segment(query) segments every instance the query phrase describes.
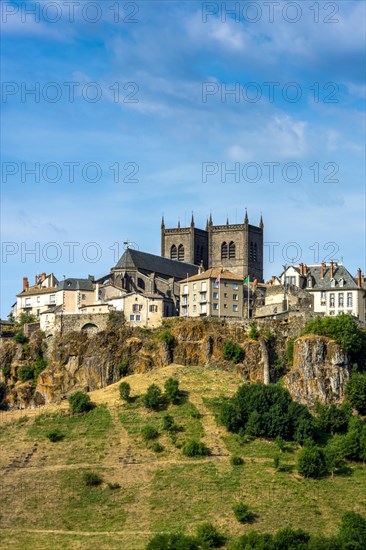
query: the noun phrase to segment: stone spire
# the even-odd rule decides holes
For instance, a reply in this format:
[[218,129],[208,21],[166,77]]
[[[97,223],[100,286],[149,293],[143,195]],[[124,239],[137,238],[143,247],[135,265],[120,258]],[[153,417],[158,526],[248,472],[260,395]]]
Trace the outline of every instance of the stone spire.
[[249,221],[248,218],[247,209],[245,209],[245,215],[244,224],[247,225],[248,225]]
[[192,211],[191,226],[192,227],[194,227],[195,224],[194,219],[193,211]]
[[164,229],[165,228],[164,215],[162,215],[161,228],[162,229]]
[[261,214],[259,226],[262,230],[264,227],[263,219],[262,214],[261,212]]
[[228,214],[227,216],[226,225],[229,225]]
[[180,218],[178,218],[178,228],[182,227],[180,225]]

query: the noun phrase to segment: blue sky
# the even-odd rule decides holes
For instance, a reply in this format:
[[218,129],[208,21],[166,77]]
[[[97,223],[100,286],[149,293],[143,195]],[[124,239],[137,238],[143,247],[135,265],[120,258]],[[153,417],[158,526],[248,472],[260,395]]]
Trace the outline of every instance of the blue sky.
[[[295,8],[283,2],[273,7],[273,22],[264,2],[205,2],[193,1],[75,2],[73,19],[64,0],[38,2],[2,2],[2,209],[1,316],[5,318],[24,277],[45,271],[68,276],[104,275],[114,265],[126,239],[136,242],[140,249],[160,254],[160,222],[163,211],[167,226],[188,222],[193,210],[197,224],[203,226],[211,210],[214,223],[241,222],[247,208],[251,223],[257,224],[262,211],[265,224],[265,242],[274,244],[265,247],[265,275],[267,279],[292,258],[309,263],[325,258],[342,260],[353,274],[359,266],[365,271],[365,2],[297,2]],[[39,179],[26,171],[39,163]],[[237,14],[224,14],[223,5],[228,9],[239,6]],[[39,86],[39,97],[25,91]],[[115,21],[115,5],[119,5],[119,21]],[[120,181],[113,181],[118,164]],[[223,173],[236,168],[237,176]],[[203,178],[203,170],[216,173]],[[75,163],[73,179],[69,163]],[[239,95],[224,93],[234,88]],[[25,252],[36,249],[37,256]]]

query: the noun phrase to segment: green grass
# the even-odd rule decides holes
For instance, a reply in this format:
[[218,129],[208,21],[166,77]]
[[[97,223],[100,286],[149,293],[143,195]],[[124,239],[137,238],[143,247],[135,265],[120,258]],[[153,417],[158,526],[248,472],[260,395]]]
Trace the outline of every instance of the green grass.
[[[172,375],[179,377],[180,385],[189,395],[182,405],[171,405],[164,411],[148,412],[138,399],[126,405],[118,401],[118,383],[114,394],[107,388],[101,399],[110,391],[110,407],[100,404],[86,415],[72,416],[65,412],[44,415],[28,420],[22,418],[0,427],[0,465],[8,467],[14,459],[21,459],[38,445],[28,463],[2,470],[0,523],[2,546],[10,549],[27,548],[49,550],[54,548],[81,549],[143,550],[152,534],[160,531],[179,530],[193,534],[199,523],[209,521],[230,538],[255,529],[261,532],[273,532],[282,527],[301,528],[313,533],[334,534],[344,511],[354,510],[366,516],[366,467],[350,462],[351,475],[329,477],[319,480],[303,479],[297,473],[295,467],[298,451],[295,445],[280,453],[274,442],[262,439],[247,441],[214,424],[210,413],[213,398],[223,390],[233,393],[239,381],[232,375],[218,370],[172,366],[160,371],[130,377],[133,395],[141,395],[152,381],[163,387],[165,378]],[[198,460],[183,456],[181,444],[189,439],[200,440],[213,449],[213,455]],[[254,525],[240,525],[235,518],[231,507],[240,500],[246,503],[257,516]],[[141,427],[152,424],[160,432],[158,443],[164,446],[164,452],[157,453],[142,438]],[[176,433],[176,443],[172,439],[170,433],[162,429],[162,419],[168,413],[183,430]],[[102,476],[104,482],[98,487],[85,487],[82,474],[90,470]],[[66,435],[62,441],[51,443],[46,434],[56,428]],[[272,458],[280,456],[280,466],[288,466],[290,471],[275,470]],[[244,464],[239,467],[230,465],[232,455],[242,456]],[[107,483],[120,483],[121,489],[111,490]],[[194,402],[201,409],[202,417],[198,417]],[[201,405],[203,394],[206,407]],[[54,529],[63,533],[51,533]]]

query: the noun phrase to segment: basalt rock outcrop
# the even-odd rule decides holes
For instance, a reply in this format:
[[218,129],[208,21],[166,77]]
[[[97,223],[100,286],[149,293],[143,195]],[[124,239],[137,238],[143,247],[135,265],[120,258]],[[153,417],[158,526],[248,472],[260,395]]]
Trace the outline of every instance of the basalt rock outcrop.
[[[143,373],[153,368],[160,368],[172,362],[185,365],[217,366],[224,369],[235,369],[242,381],[268,383],[279,380],[278,361],[285,366],[286,345],[288,338],[294,335],[294,324],[275,321],[263,326],[260,340],[251,340],[248,335],[249,326],[203,319],[177,319],[171,320],[159,329],[153,330],[134,328],[124,325],[115,325],[97,334],[88,334],[82,331],[46,338],[40,334],[32,335],[29,343],[21,345],[12,341],[4,342],[0,350],[0,379],[5,381],[2,370],[6,364],[11,366],[11,374],[6,381],[8,389],[6,399],[8,407],[27,407],[61,400],[73,391],[80,390],[90,391],[104,387],[120,380],[122,374],[137,372]],[[295,340],[293,366],[284,378],[284,383],[295,400],[311,405],[317,400],[326,403],[342,401],[345,384],[349,376],[349,365],[347,356],[334,341],[319,336],[307,336]],[[36,381],[19,382],[16,369],[35,360],[41,354],[47,361],[47,366],[39,375]],[[230,361],[223,361],[224,346],[229,339],[240,345],[244,353],[243,361],[235,365]]]
[[296,339],[294,343],[293,366],[290,371],[284,378],[284,383],[295,401],[311,406],[317,401],[324,404],[339,403],[343,400],[345,387],[350,375],[350,368],[349,359],[345,351],[333,340],[327,337],[308,335]]

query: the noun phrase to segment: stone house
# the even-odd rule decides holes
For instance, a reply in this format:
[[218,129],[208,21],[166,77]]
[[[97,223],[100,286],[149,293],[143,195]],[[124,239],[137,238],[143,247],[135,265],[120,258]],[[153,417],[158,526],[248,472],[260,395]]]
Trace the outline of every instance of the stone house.
[[200,317],[198,316],[243,318],[243,305],[244,301],[243,292],[243,279],[239,276],[227,270],[220,268],[213,268],[188,278],[180,282],[181,303],[180,314],[181,317]]

